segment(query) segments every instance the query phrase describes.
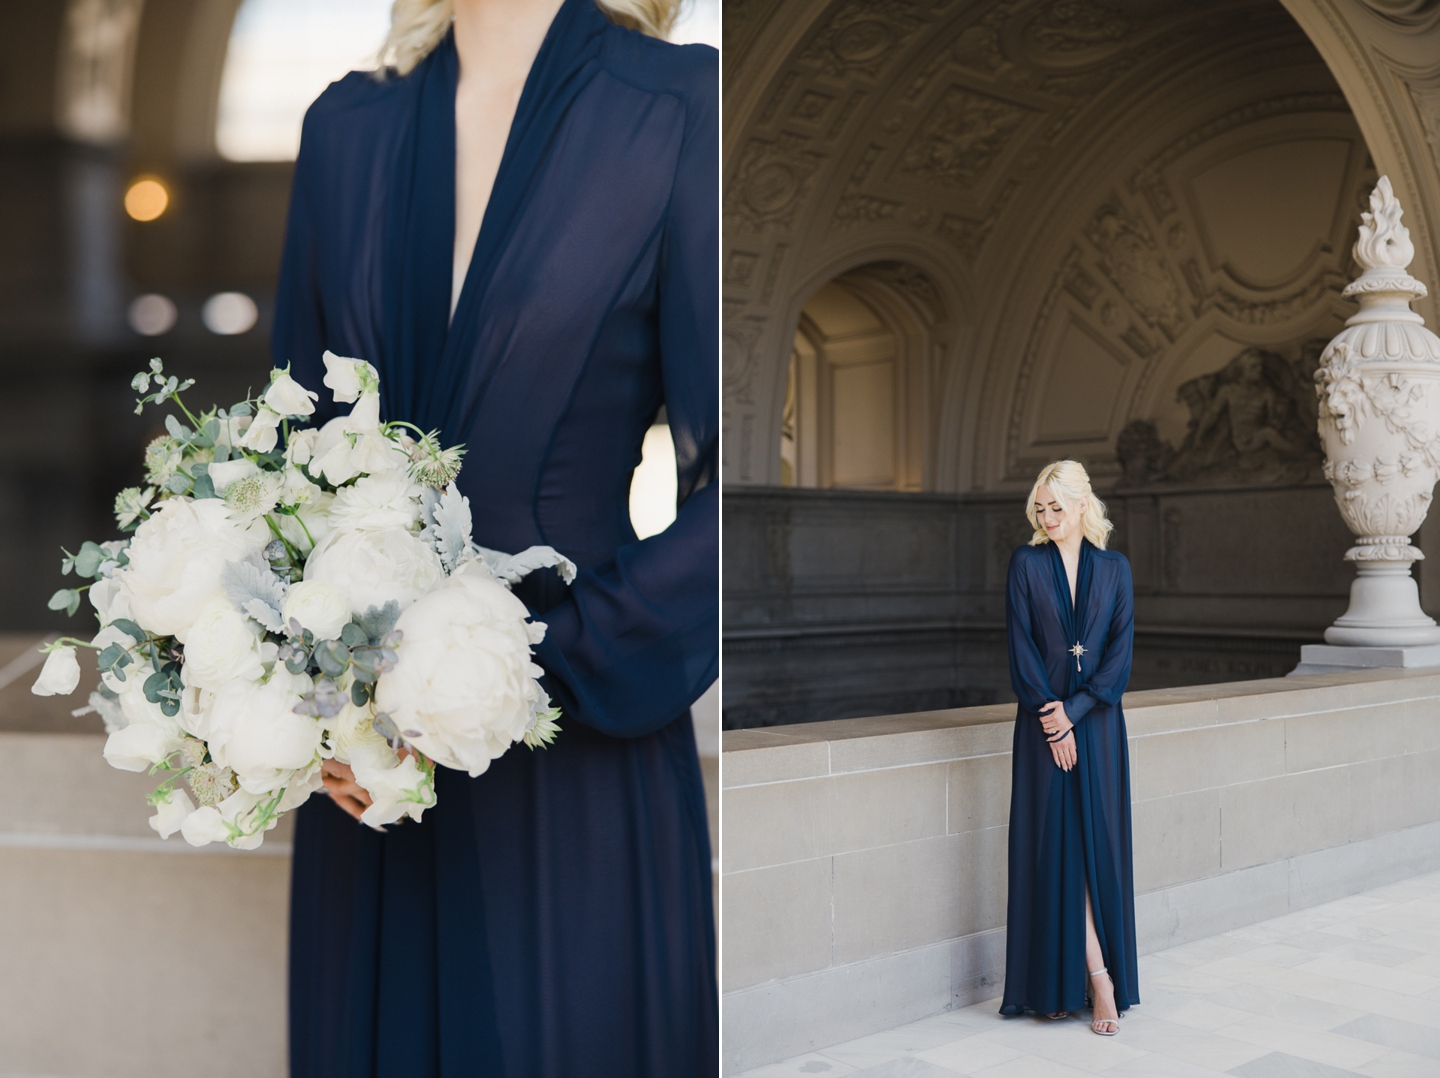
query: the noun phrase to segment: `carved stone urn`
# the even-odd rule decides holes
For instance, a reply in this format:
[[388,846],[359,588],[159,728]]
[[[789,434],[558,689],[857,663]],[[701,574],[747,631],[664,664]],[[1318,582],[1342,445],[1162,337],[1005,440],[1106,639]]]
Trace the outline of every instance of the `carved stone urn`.
[[1315,376],[1319,401],[1319,431],[1326,457],[1324,468],[1343,519],[1358,539],[1344,557],[1357,567],[1348,610],[1324,634],[1329,645],[1396,647],[1440,644],[1440,627],[1422,611],[1410,564],[1424,556],[1409,540],[1425,519],[1440,470],[1440,341],[1408,304],[1428,294],[1425,285],[1405,272],[1415,253],[1388,178],[1383,176],[1370,196],[1370,213],[1364,213],[1353,255],[1364,271],[1342,294],[1359,300],[1360,309],[1323,351]]

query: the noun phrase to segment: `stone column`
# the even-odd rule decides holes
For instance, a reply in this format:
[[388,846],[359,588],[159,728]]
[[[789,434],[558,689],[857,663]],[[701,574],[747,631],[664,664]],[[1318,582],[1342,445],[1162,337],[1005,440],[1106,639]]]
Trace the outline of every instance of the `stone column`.
[[1320,435],[1326,455],[1324,474],[1331,483],[1341,515],[1358,540],[1344,557],[1358,568],[1347,611],[1325,633],[1326,645],[1305,647],[1299,674],[1318,668],[1440,665],[1440,627],[1422,611],[1410,564],[1424,556],[1409,540],[1425,519],[1440,470],[1440,341],[1408,304],[1428,294],[1425,285],[1405,272],[1415,253],[1388,177],[1382,177],[1370,197],[1371,212],[1364,214],[1353,256],[1364,271],[1342,294],[1357,299],[1361,308],[1324,350],[1316,376]]

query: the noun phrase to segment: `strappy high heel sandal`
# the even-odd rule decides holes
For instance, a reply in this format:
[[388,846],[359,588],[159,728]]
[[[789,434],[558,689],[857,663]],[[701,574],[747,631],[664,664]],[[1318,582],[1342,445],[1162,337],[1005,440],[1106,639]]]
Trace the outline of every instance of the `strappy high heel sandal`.
[[1062,1011],[1044,1015],[1050,1020],[1055,1021],[1062,1020],[1068,1018],[1068,1012]]
[[[1092,1018],[1091,1029],[1095,1034],[1103,1036],[1114,1036],[1118,1034],[1120,1021],[1118,1017],[1114,1018]],[[1098,970],[1089,972],[1088,976],[1092,979],[1101,974],[1108,974],[1108,967],[1103,967]],[[1094,1003],[1094,992],[1087,987],[1087,1000],[1093,1011]],[[1112,990],[1113,996],[1113,978],[1111,978]],[[1107,1026],[1112,1028],[1102,1028]]]

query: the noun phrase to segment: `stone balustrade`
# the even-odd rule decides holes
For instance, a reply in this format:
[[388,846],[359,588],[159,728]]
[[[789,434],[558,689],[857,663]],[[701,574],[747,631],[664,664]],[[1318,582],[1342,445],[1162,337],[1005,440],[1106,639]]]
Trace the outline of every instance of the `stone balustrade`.
[[[725,1073],[732,1073],[999,995],[1003,979],[1007,823],[1014,706],[991,706],[728,732],[723,735],[724,841],[722,868]],[[1364,671],[1131,693],[1124,699],[1131,750],[1137,928],[1142,953],[1228,930],[1440,866],[1440,672]]]

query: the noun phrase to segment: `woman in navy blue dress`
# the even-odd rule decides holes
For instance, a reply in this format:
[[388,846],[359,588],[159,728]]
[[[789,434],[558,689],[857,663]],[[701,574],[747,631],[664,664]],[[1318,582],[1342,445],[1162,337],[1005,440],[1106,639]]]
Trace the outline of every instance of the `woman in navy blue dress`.
[[1139,1002],[1135,939],[1128,751],[1121,699],[1130,675],[1133,637],[1133,589],[1128,560],[1105,547],[1112,528],[1081,464],[1062,460],[1047,466],[1038,477],[1025,510],[1036,535],[1011,556],[1007,586],[1007,628],[1012,685],[1018,699],[1012,761],[1006,975],[1001,1014],[1015,1015],[1031,1011],[1057,1019],[1083,1007],[1087,992],[1094,1004],[1092,1031],[1109,1037],[1119,1032],[1119,1012]]
[[[291,919],[291,1078],[684,1078],[718,1071],[711,863],[703,790],[688,707],[716,676],[718,656],[717,339],[717,64],[714,49],[671,46],[627,27],[667,9],[662,0],[611,1],[609,17],[593,0],[456,0],[453,28],[447,0],[402,0],[396,10],[413,24],[392,52],[402,61],[383,78],[357,72],[332,85],[308,111],[297,165],[275,321],[274,356],[308,386],[320,387],[324,350],[369,360],[381,371],[384,418],[406,420],[468,447],[459,485],[473,505],[475,541],[506,552],[549,543],[581,566],[573,586],[536,572],[516,590],[549,629],[535,656],[562,716],[559,739],[544,752],[515,747],[478,778],[439,768],[437,808],[380,834],[354,822],[355,790],[336,772],[297,818]],[[663,406],[675,442],[681,506],[664,533],[638,542],[628,519],[628,488],[645,432]]]

